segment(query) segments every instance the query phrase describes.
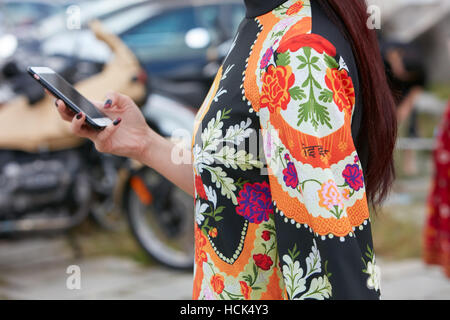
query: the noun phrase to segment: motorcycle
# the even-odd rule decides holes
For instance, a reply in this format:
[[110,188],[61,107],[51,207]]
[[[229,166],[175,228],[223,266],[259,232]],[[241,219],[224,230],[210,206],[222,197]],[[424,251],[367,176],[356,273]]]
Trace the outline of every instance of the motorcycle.
[[[101,218],[106,209],[96,210],[110,200],[103,196],[112,185],[115,178],[112,167],[117,166],[118,160],[102,155],[96,151],[92,144],[71,134],[68,123],[62,122],[56,111],[51,97],[44,95],[43,89],[26,74],[24,66],[17,59],[8,61],[3,65],[1,87],[4,92],[9,92],[8,99],[0,100],[0,233],[28,231],[63,230],[76,226],[92,211],[93,215]],[[93,23],[91,27],[97,38],[106,43],[114,53],[114,58],[105,64],[100,72],[93,70],[95,74],[77,82],[75,86],[79,91],[95,100],[101,100],[108,90],[116,90],[129,95],[136,101],[142,103],[147,95],[146,85],[139,77],[142,70],[136,58],[119,39],[103,31],[98,23]],[[73,81],[75,73],[62,67],[62,75]],[[71,61],[65,64],[76,68],[80,65]],[[47,58],[43,63],[47,64],[51,58]]]
[[[132,232],[143,249],[156,261],[172,268],[179,269],[189,269],[193,268],[194,250],[194,212],[192,196],[187,194],[151,168],[135,163],[128,177],[123,195],[123,209],[126,214],[128,222]],[[143,113],[151,127],[162,136],[175,138],[177,143],[182,143],[185,147],[189,145],[195,116],[194,110],[158,92],[153,92],[143,108]],[[183,134],[177,135],[177,131]]]
[[[72,135],[68,124],[61,120],[54,107],[52,97],[40,96],[42,89],[36,90],[31,87],[33,82],[27,82],[30,86],[19,86],[14,89],[18,94],[5,103],[0,103],[0,233],[60,230],[66,230],[80,224],[90,213],[100,225],[109,230],[117,230],[124,227],[124,211],[127,224],[143,249],[157,261],[170,267],[182,269],[193,268],[193,212],[192,197],[184,193],[152,169],[129,159],[97,153],[92,143]],[[93,23],[91,27],[97,37],[108,45],[114,53],[114,58],[105,65],[101,71],[76,83],[75,87],[86,96],[94,100],[102,100],[107,90],[119,91],[128,95],[139,104],[148,123],[154,130],[169,138],[175,129],[183,128],[190,132],[194,117],[194,111],[155,89],[148,95],[149,88],[139,63],[130,50],[116,36],[103,32],[99,23]],[[9,65],[7,75],[14,75],[13,66]],[[20,72],[16,78],[16,83],[22,83]],[[69,77],[72,72],[65,72]],[[72,71],[75,64],[71,63]]]

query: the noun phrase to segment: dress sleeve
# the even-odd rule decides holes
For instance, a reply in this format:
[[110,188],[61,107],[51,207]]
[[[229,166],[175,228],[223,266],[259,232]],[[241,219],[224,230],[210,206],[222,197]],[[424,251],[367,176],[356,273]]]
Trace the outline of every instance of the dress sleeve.
[[[284,37],[265,42],[256,73],[256,81],[259,92],[259,99],[252,107],[259,115],[265,155],[273,203],[278,252],[285,288],[285,297],[290,299],[329,298],[340,290],[351,290],[357,294],[361,294],[360,290],[367,289],[368,267],[374,260],[369,227],[369,213],[365,192],[363,172],[352,138],[351,125],[355,102],[355,91],[350,73],[342,57],[338,55],[334,46],[322,36],[308,33]],[[366,235],[357,235],[365,229]]]

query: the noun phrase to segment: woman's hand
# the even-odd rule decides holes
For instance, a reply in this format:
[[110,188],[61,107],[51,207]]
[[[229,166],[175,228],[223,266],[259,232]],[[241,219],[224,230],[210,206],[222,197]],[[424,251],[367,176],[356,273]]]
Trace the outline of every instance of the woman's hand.
[[62,118],[67,121],[71,122],[71,129],[74,134],[78,136],[87,138],[93,141],[97,150],[101,152],[132,158],[137,160],[141,159],[144,153],[149,146],[151,137],[153,132],[147,124],[140,110],[130,97],[116,92],[107,95],[107,99],[105,103],[99,103],[93,102],[98,109],[110,118],[115,120],[103,130],[97,130],[93,128],[85,122],[86,117],[84,113],[76,114],[67,107],[62,100],[57,99],[55,103]]
[[151,167],[164,176],[190,195],[194,196],[194,191],[193,168],[191,163],[183,164],[175,164],[172,160],[172,152],[175,145],[169,140],[155,133],[147,124],[140,110],[132,100],[127,96],[117,93],[112,93],[107,95],[107,99],[105,103],[94,103],[98,109],[115,121],[102,131],[96,130],[85,122],[85,115],[81,113],[77,115],[65,106],[64,102],[60,100],[56,100],[57,109],[64,120],[71,122],[71,128],[73,133],[81,137],[85,137],[93,141],[97,150],[103,152],[135,159],[144,164]]

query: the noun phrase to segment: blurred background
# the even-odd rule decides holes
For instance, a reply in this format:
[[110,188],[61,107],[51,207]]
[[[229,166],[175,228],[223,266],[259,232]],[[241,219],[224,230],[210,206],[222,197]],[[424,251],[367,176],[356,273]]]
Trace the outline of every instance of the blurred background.
[[[179,128],[191,133],[194,118],[246,12],[242,0],[82,0],[78,1],[22,0],[0,0],[0,299],[190,299],[192,286],[193,236],[193,200],[151,169],[127,159],[99,154],[89,142],[72,136],[65,122],[60,120],[54,108],[53,102],[26,72],[27,65],[48,66],[62,75],[82,93],[94,100],[102,100],[109,90],[120,91],[132,97],[141,108],[150,127],[168,138]],[[372,218],[375,248],[382,273],[381,287],[384,299],[450,299],[450,262],[441,257],[444,251],[450,258],[450,209],[447,205],[445,188],[450,171],[445,165],[450,159],[450,149],[446,150],[447,110],[450,98],[450,2],[446,0],[367,0],[381,13],[380,48],[392,86],[396,94],[400,131],[395,154],[397,177],[392,193],[380,212]],[[81,290],[70,288],[71,277],[76,275],[70,266],[78,266],[81,273]]]

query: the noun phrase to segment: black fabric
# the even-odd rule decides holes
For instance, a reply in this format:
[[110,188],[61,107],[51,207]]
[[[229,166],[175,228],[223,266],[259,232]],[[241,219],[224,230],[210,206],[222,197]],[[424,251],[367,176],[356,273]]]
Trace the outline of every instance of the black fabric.
[[[343,176],[359,177],[367,161],[367,143],[358,143],[365,129],[361,127],[362,101],[358,71],[351,45],[342,32],[315,1],[267,1],[245,0],[248,17],[242,21],[232,46],[197,117],[198,126],[194,131],[193,149],[196,211],[196,264],[193,299],[280,299],[378,299],[380,295],[378,269],[375,262],[368,206],[363,194],[364,189]],[[345,109],[339,110],[329,81],[333,70],[351,78],[355,93],[355,105],[352,113],[346,115],[348,130],[330,142],[324,155],[340,152],[347,152],[331,164],[315,162],[321,152],[301,156],[302,144],[296,144],[307,136],[291,134],[292,140],[264,130],[269,127],[268,115],[276,121],[278,111],[285,122],[293,118],[284,117],[278,94],[270,95],[270,102],[263,106],[262,96],[269,88],[270,74],[275,68],[281,77],[295,76],[293,83],[285,81],[291,88],[289,110],[295,110],[288,116],[297,117],[302,106],[313,99],[317,108],[324,104],[329,110],[333,128],[339,124],[339,115],[344,116]],[[303,32],[297,35],[305,44],[298,48],[292,47],[287,53],[279,48],[290,38],[286,35],[301,18],[312,18],[311,37],[302,39]],[[306,147],[323,149],[322,139],[332,132],[318,135],[314,141],[305,140]],[[351,135],[356,149],[339,143],[348,141],[350,130],[349,116],[351,118]],[[314,136],[308,127],[302,127],[295,121],[290,126]],[[335,189],[340,202],[327,205]],[[346,217],[350,219],[334,227],[326,227]],[[321,92],[333,94],[333,100],[320,96]],[[308,214],[307,220],[302,217],[301,206]],[[279,131],[288,130],[288,126],[281,125]],[[269,173],[262,169],[269,167],[275,169]],[[318,124],[319,132],[327,124]],[[273,85],[273,93],[281,86]],[[325,58],[324,51],[333,55]],[[323,225],[318,218],[324,218]]]
[[272,10],[287,1],[285,0],[244,0],[244,1],[246,8],[246,17],[249,18],[253,18],[264,14],[271,11]]

